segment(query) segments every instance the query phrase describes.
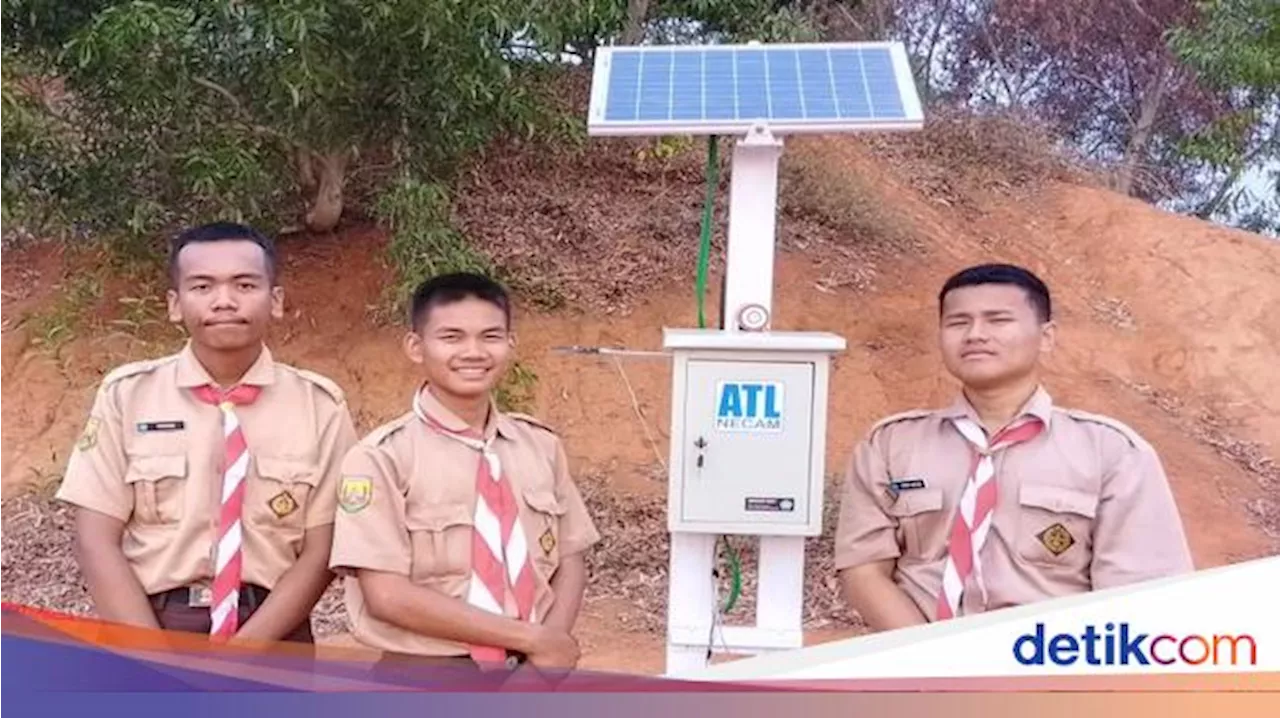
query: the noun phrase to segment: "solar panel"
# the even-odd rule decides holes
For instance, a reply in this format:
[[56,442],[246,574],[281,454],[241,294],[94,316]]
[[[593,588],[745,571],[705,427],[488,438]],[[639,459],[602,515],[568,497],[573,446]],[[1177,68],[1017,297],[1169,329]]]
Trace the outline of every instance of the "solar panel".
[[773,134],[921,128],[924,119],[904,48],[900,43],[816,43],[812,44],[758,45],[605,47],[597,50],[588,125],[590,134],[729,134],[746,132],[757,122],[765,123]]

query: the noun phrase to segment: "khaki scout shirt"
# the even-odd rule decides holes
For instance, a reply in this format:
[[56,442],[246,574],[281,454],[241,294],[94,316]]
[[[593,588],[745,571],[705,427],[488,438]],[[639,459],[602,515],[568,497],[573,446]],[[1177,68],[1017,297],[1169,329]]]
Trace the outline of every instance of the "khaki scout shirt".
[[[188,346],[176,355],[124,365],[109,373],[98,389],[87,426],[71,456],[57,498],[125,521],[122,550],[145,591],[151,594],[211,580],[221,494],[224,442],[220,409],[196,398],[190,388],[213,382]],[[264,388],[254,403],[235,407],[250,454],[243,518],[243,582],[271,589],[300,553],[305,530],[333,523],[341,458],[358,439],[341,388],[322,376],[275,362],[266,347],[241,381]]]
[[[346,458],[330,566],[345,575],[346,600],[354,637],[363,644],[384,651],[437,656],[468,654],[467,645],[413,633],[372,617],[366,607],[354,569],[366,569],[407,575],[413,583],[465,601],[471,567],[471,540],[480,452],[429,428],[411,411],[371,432]],[[563,558],[585,551],[600,538],[571,476],[562,442],[551,430],[523,414],[503,414],[493,407],[485,434],[498,455],[504,476],[512,483],[536,576],[535,616],[545,617],[556,599],[550,581]],[[450,430],[463,431],[466,424],[423,390],[423,410]],[[507,614],[516,615],[508,589]]]
[[[981,554],[983,578],[989,598],[985,606],[972,578],[963,596],[963,613],[997,609],[1194,570],[1178,511],[1160,462],[1153,448],[1130,428],[1116,420],[1053,406],[1050,395],[1041,387],[1021,412],[1041,418],[1046,428],[1038,437],[993,454],[998,496],[991,529]],[[890,417],[877,424],[855,452],[844,486],[835,542],[836,570],[885,559],[896,559],[895,581],[933,621],[947,553],[947,541],[974,452],[949,419],[965,416],[979,419],[962,395],[951,407],[938,411],[915,411]],[[894,495],[890,482],[908,482]]]

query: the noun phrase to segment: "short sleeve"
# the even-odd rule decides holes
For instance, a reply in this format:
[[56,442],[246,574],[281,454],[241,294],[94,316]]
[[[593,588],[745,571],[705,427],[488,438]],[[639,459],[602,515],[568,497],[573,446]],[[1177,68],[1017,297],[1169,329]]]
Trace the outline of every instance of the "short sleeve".
[[569,471],[567,456],[561,441],[557,440],[555,444],[555,491],[557,500],[565,510],[561,517],[559,526],[561,551],[561,556],[569,556],[583,551],[589,548],[600,540],[600,535],[589,513],[584,500]]
[[306,517],[306,528],[310,529],[331,524],[335,521],[339,486],[345,457],[359,441],[345,400],[335,407],[319,439],[319,461],[320,477],[313,500],[309,502]]
[[842,489],[840,507],[835,537],[834,562],[837,570],[877,561],[899,558],[901,551],[896,537],[897,521],[887,513],[880,498],[881,488],[888,482],[888,470],[882,454],[883,448],[876,439],[884,437],[881,433],[859,443],[848,465]]
[[345,456],[337,486],[334,533],[329,566],[334,570],[367,569],[409,575],[412,561],[412,546],[406,525],[405,498],[394,475],[395,467],[376,448],[357,443]]
[[1112,469],[1105,476],[1095,524],[1094,549],[1091,570],[1093,586],[1096,590],[1193,571],[1193,565],[1179,512],[1165,473],[1155,450],[1142,441],[1136,445],[1128,444]]
[[86,423],[71,453],[62,482],[56,496],[59,500],[104,514],[127,523],[134,509],[133,494],[125,480],[128,463],[123,444],[122,414],[116,394],[117,384],[103,384],[97,391]]

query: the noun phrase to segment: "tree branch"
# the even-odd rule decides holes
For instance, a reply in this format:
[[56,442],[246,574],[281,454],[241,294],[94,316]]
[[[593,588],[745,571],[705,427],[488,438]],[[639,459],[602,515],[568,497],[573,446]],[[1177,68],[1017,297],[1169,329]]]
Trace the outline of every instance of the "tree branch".
[[1155,28],[1162,31],[1164,28],[1162,24],[1158,21],[1142,7],[1138,0],[1128,0],[1130,6],[1143,18]]
[[[866,28],[860,23],[856,19],[843,3],[836,3],[836,7],[845,18],[862,36],[866,37],[867,33]],[[878,37],[872,37],[867,39],[877,40],[882,39]]]
[[292,146],[298,146],[292,139],[272,128],[257,124],[253,120],[241,101],[227,88],[204,77],[197,76],[192,78],[193,82],[222,96],[231,104],[236,113],[249,129],[256,134],[277,138]]
[[1123,102],[1115,96],[1113,92],[1095,79],[1074,70],[1068,70],[1068,76],[1084,83],[1103,94],[1105,98],[1120,111],[1130,126],[1134,125],[1135,121],[1131,113]]

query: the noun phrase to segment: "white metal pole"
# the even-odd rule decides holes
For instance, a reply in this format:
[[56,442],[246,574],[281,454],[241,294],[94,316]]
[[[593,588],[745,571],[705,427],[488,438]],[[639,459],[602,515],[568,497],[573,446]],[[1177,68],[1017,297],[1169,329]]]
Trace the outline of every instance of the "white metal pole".
[[[765,647],[800,647],[803,587],[804,537],[762,537],[759,555],[759,587],[756,630],[726,630],[722,639],[713,637],[714,618],[718,609],[711,574],[714,567],[715,535],[677,532],[670,536],[670,556],[666,674],[673,677],[705,666],[709,648],[761,650]],[[771,314],[774,276],[778,164],[783,144],[763,127],[757,126],[733,146],[723,329],[738,332],[738,312],[746,305],[758,305]],[[678,482],[681,477],[669,476],[669,481]]]

